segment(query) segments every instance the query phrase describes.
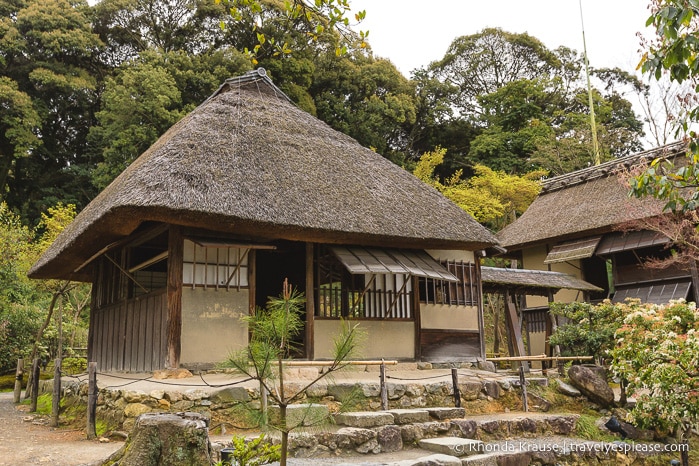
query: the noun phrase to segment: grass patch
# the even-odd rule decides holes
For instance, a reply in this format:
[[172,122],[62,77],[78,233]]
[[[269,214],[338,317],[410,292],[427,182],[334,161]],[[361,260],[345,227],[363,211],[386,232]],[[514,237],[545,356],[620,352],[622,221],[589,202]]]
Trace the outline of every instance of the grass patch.
[[581,412],[576,427],[576,436],[588,440],[606,442],[614,442],[620,439],[616,436],[604,431],[598,427],[597,423],[600,417],[597,413],[593,414]]

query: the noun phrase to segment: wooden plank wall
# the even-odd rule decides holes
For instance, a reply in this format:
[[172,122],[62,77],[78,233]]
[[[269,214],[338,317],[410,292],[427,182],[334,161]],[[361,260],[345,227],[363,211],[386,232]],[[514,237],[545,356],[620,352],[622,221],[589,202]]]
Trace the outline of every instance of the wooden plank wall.
[[94,359],[98,364],[98,371],[149,372],[165,368],[167,356],[167,336],[166,332],[167,316],[167,290],[159,290],[145,295],[99,309],[94,312],[92,325],[94,329],[92,345]]

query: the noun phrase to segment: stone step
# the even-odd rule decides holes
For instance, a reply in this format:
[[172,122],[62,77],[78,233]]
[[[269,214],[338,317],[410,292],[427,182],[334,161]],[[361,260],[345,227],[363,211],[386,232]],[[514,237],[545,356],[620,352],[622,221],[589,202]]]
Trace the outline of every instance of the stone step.
[[[440,451],[434,454],[388,464],[391,466],[450,466],[454,465],[473,466],[500,466],[504,465],[523,466],[545,464],[554,464],[574,460],[574,464],[630,464],[639,459],[661,454],[661,446],[656,449],[650,447],[634,449],[634,444],[621,442],[597,442],[574,438],[553,436],[545,438],[516,438],[499,442],[485,443],[479,447],[482,451],[468,456],[455,454],[446,450],[441,446],[427,449],[430,451]],[[445,442],[444,446],[457,445]]]
[[458,457],[474,455],[483,452],[484,448],[484,444],[482,441],[457,437],[439,437],[441,438],[423,439],[418,443],[421,448],[434,452]]

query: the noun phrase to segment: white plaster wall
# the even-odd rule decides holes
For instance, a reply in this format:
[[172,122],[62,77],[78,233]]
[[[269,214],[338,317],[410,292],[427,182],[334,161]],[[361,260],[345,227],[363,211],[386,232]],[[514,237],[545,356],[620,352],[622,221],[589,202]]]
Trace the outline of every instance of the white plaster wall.
[[468,262],[475,262],[474,257],[475,257],[473,251],[459,250],[425,250],[429,255],[436,260],[452,260]]
[[[409,321],[384,321],[362,320],[360,321],[351,321],[351,324],[359,323],[359,327],[365,333],[365,337],[361,352],[358,356],[361,359],[415,359],[415,342],[414,322]],[[338,334],[340,329],[341,321],[332,319],[322,320],[316,319],[314,323],[314,353],[315,359],[332,359],[333,341]]]
[[427,304],[421,303],[420,320],[421,318],[421,328],[428,329],[472,330],[479,330],[478,321],[478,311],[476,307],[470,306],[460,306],[437,304]]
[[184,288],[182,295],[182,329],[180,362],[183,364],[218,363],[226,359],[231,351],[239,350],[248,344],[248,334],[247,325],[240,320],[242,316],[247,315],[249,306],[249,293],[247,289],[239,291],[196,288]]

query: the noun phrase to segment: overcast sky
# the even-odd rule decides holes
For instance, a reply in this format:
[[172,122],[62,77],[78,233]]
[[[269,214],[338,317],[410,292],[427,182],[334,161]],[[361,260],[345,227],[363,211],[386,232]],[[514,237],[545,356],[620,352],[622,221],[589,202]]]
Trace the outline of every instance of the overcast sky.
[[[369,30],[369,41],[376,56],[390,59],[407,78],[413,69],[427,65],[432,61],[442,58],[454,38],[477,33],[487,27],[498,27],[508,32],[529,34],[539,39],[551,50],[562,45],[583,52],[580,0],[350,0],[354,11],[365,9],[368,18],[355,29]],[[640,60],[638,31],[646,31],[645,22],[649,15],[648,0],[581,0],[588,54],[592,67],[619,67],[627,71],[633,71]]]

